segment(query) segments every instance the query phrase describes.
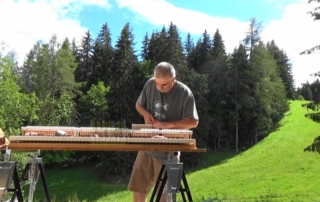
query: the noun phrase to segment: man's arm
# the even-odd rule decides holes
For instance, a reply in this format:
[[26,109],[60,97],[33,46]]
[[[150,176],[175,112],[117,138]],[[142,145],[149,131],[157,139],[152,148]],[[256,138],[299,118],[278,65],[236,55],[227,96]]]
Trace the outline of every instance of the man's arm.
[[187,117],[187,118],[182,119],[178,121],[166,122],[156,122],[152,124],[154,128],[169,129],[189,129],[196,128],[198,125],[198,120],[191,118]]
[[154,117],[145,109],[146,108],[138,103],[136,103],[136,108],[139,113],[139,114],[143,116],[145,121],[145,124],[151,124],[155,123],[156,119],[155,121]]
[[197,119],[186,117],[188,118],[185,118],[179,121],[172,122],[172,128],[181,129],[189,129],[196,128],[198,125],[198,120],[195,120]]
[[196,128],[198,125],[198,120],[188,117],[180,120],[178,121],[166,122],[162,122],[158,121],[141,105],[137,103],[136,104],[136,108],[139,113],[140,114],[144,117],[145,123],[146,124],[153,124],[151,125],[155,128],[168,129],[187,129]]
[[136,108],[140,115],[144,116],[147,112],[148,114],[148,111],[141,105],[137,103],[136,104]]

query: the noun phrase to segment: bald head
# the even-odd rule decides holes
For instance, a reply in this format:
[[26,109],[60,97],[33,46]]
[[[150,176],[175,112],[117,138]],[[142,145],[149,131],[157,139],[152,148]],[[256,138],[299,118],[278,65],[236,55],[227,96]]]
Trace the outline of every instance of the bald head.
[[163,78],[167,77],[172,78],[176,77],[175,69],[174,69],[173,65],[169,64],[171,63],[166,62],[162,62],[158,64],[155,68],[154,73],[154,77],[157,78]]
[[176,82],[176,75],[174,67],[169,63],[167,62],[160,62],[155,68],[154,72],[154,76],[156,87],[160,92],[165,93],[169,92],[174,86]]

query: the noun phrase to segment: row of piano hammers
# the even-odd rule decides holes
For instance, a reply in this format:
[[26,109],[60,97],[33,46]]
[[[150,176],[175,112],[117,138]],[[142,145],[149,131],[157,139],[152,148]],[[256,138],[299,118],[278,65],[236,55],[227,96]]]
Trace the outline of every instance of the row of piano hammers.
[[192,130],[176,129],[156,129],[152,128],[152,125],[146,124],[132,124],[132,129],[123,128],[101,127],[72,127],[50,126],[27,126],[21,128],[22,135],[27,136],[69,136],[90,137],[94,136],[97,137],[151,137],[159,135],[169,138],[177,138],[192,139]]

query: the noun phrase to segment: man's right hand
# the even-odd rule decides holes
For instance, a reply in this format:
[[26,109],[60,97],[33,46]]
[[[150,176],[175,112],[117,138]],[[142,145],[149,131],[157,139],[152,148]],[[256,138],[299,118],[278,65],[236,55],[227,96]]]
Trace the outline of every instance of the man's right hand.
[[144,117],[145,124],[153,124],[157,121],[156,120],[153,116],[153,115],[147,112],[148,113],[145,113],[143,117]]

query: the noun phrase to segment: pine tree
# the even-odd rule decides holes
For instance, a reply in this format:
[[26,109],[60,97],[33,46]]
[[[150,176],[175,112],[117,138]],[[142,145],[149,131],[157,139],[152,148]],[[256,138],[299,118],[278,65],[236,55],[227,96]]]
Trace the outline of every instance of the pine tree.
[[35,78],[35,70],[36,64],[35,66],[36,60],[36,59],[38,56],[39,51],[41,48],[41,46],[39,42],[37,42],[27,55],[27,57],[23,64],[21,70],[22,68],[20,79],[19,77],[20,83],[20,85],[22,92],[27,93],[29,93],[34,92]]
[[55,69],[54,70],[52,76],[52,87],[53,93],[57,95],[68,94],[72,97],[74,97],[77,90],[80,87],[78,83],[75,82],[74,73],[77,68],[77,65],[75,56],[71,48],[68,38],[66,38],[62,44],[61,48],[58,50],[54,58],[53,64]]
[[74,122],[76,117],[75,104],[72,100],[78,92],[79,85],[74,81],[74,72],[77,67],[76,60],[68,40],[67,38],[61,45],[57,42],[55,34],[51,39],[49,44],[41,44],[37,43],[28,58],[24,65],[25,72],[28,76],[29,74],[30,82],[28,89],[29,92],[35,92],[37,97],[41,103],[39,111],[39,122],[36,124],[43,125],[64,125],[68,124],[72,125]]
[[234,50],[231,60],[231,74],[230,76],[234,78],[231,84],[233,90],[234,114],[231,120],[235,122],[233,131],[235,134],[235,151],[239,152],[241,148],[248,148],[251,144],[253,131],[254,131],[256,126],[255,121],[256,117],[255,117],[253,112],[256,106],[254,100],[254,91],[252,87],[252,78],[251,69],[249,64],[248,57],[245,47],[241,43],[238,48]]
[[307,80],[307,82],[303,84],[300,90],[300,94],[301,94],[304,100],[312,101],[313,100],[312,98],[311,85]]
[[[209,140],[210,131],[211,117],[208,112],[209,104],[205,96],[207,95],[208,87],[206,75],[199,74],[192,69],[185,69],[185,72],[182,74],[186,76],[183,81],[191,90],[193,94],[196,104],[199,118],[199,123],[197,128],[193,129],[193,138],[196,139],[197,145],[199,148],[203,148],[207,147]],[[187,153],[182,156],[185,166],[187,167],[191,166],[192,168],[200,163],[199,159],[199,154],[193,153],[187,154]]]
[[292,72],[292,66],[289,62],[289,60],[285,52],[284,51],[279,49],[273,40],[269,43],[267,43],[266,47],[275,60],[276,60],[278,68],[280,73],[280,77],[281,77],[286,89],[286,97],[289,99],[295,99],[295,94],[293,77]]
[[207,64],[206,63],[211,61],[210,51],[212,48],[211,39],[208,33],[207,34],[207,30],[205,30],[202,36],[203,37],[199,39],[194,49],[190,54],[188,61],[189,61],[190,68],[192,68],[198,72],[199,73],[206,73],[206,67],[203,67]]
[[267,50],[264,45],[260,42],[252,54],[253,58],[251,64],[252,71],[252,75],[255,75],[254,82],[254,90],[255,102],[258,103],[257,107],[255,112],[258,123],[257,134],[263,137],[269,133],[281,119],[285,113],[289,108],[288,104],[286,100],[286,93],[284,85],[280,76],[276,62]]
[[152,33],[149,43],[148,59],[156,63],[157,64],[163,61],[167,61],[168,57],[167,59],[168,54],[167,51],[168,46],[167,35],[167,31],[164,25],[160,33],[156,31]]
[[221,58],[226,58],[226,54],[225,47],[224,43],[218,29],[217,29],[213,37],[212,47],[211,56],[213,60],[215,60],[220,57]]
[[[76,82],[86,83],[92,71],[93,61],[92,63],[93,47],[93,41],[91,37],[91,32],[90,34],[89,30],[84,34],[86,35],[82,38],[80,47],[78,49],[77,55],[76,55],[78,66],[75,72],[75,78]],[[82,92],[85,92],[91,88],[85,84],[81,89]]]
[[[134,50],[134,37],[129,22],[123,28],[117,41],[115,46],[114,59],[111,71],[112,76],[110,82],[110,91],[107,95],[108,111],[109,118],[108,122],[113,122],[114,124],[123,123],[124,127],[131,127],[132,123],[138,120],[139,115],[135,108],[135,104],[138,97],[144,84],[142,83],[144,76],[139,66],[137,57]],[[108,172],[125,175],[130,171],[134,161],[135,154],[131,152],[114,152],[106,153],[104,152],[99,158],[103,166],[108,167]]]
[[[179,33],[177,27],[172,22],[167,30],[164,26],[159,34],[157,31],[152,34],[148,44],[148,55],[147,59],[152,61],[152,63],[157,64],[164,61],[171,63],[175,67],[177,74],[181,79],[184,76],[178,74],[183,74],[184,70],[186,67],[185,56],[183,53],[183,47]],[[147,47],[144,44],[143,48]]]
[[166,51],[166,56],[167,54],[165,61],[169,62],[170,63],[175,67],[177,74],[178,77],[179,75],[182,79],[183,77],[184,76],[179,74],[183,74],[183,70],[186,66],[185,59],[185,57],[183,53],[183,47],[181,39],[179,34],[178,29],[172,22],[169,27],[167,37],[167,41],[168,45]]
[[[185,55],[187,59],[187,62],[189,57],[190,53],[194,50],[194,43],[192,37],[191,39],[191,34],[188,32],[184,45]],[[189,67],[189,62],[188,65]]]
[[[78,93],[79,85],[80,84],[75,82],[74,73],[77,67],[76,59],[71,48],[68,38],[66,38],[62,44],[61,48],[56,51],[52,65],[52,71],[50,83],[51,97],[49,100],[50,107],[51,111],[47,118],[49,119],[51,125],[66,125],[68,126],[75,125],[76,119],[78,118],[77,113],[73,99]],[[57,44],[58,47],[61,46]],[[54,50],[54,48],[51,49]]]
[[111,67],[113,63],[113,56],[114,52],[113,48],[111,44],[111,34],[108,26],[106,22],[102,27],[95,41],[93,49],[92,64],[92,71],[91,71],[89,76],[88,77],[88,81],[87,86],[91,88],[91,85],[97,85],[99,81],[100,82],[103,82],[106,86],[110,85],[111,73]]
[[126,121],[130,126],[133,119],[136,114],[135,105],[136,100],[143,86],[136,85],[132,77],[136,75],[140,75],[139,72],[133,72],[139,70],[137,57],[134,50],[134,38],[129,22],[123,28],[116,44],[115,48],[114,61],[112,69],[112,76],[110,86],[111,87],[108,102],[109,110],[111,117],[114,121]]
[[261,26],[261,22],[258,23],[255,18],[251,18],[250,20],[249,29],[245,38],[243,41],[245,45],[247,50],[249,53],[249,60],[252,60],[252,56],[254,48],[259,44],[260,40]]
[[151,59],[147,56],[149,56],[149,40],[148,33],[146,33],[144,37],[142,42],[141,55],[142,61],[148,60]]
[[36,93],[37,97],[41,100],[46,100],[47,98],[51,98],[52,93],[50,89],[51,87],[51,83],[50,83],[52,76],[52,64],[50,61],[51,55],[50,57],[49,50],[49,45],[47,44],[42,44],[40,49],[38,50],[39,52],[37,53],[36,62],[34,63],[33,72],[35,78],[34,79],[34,90]]

